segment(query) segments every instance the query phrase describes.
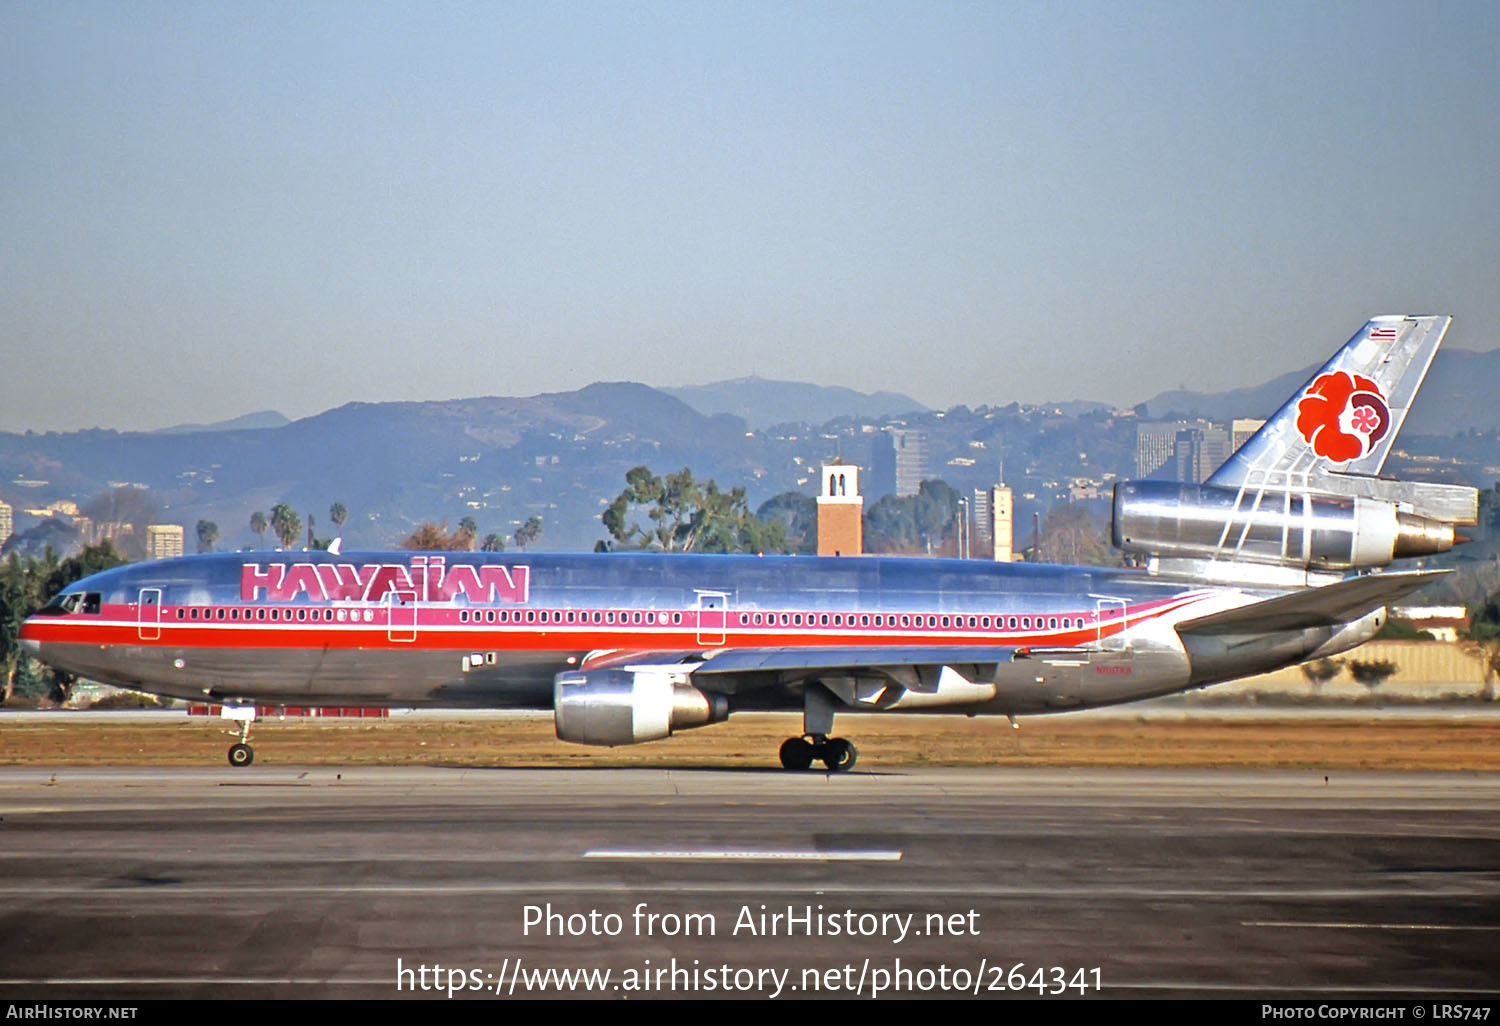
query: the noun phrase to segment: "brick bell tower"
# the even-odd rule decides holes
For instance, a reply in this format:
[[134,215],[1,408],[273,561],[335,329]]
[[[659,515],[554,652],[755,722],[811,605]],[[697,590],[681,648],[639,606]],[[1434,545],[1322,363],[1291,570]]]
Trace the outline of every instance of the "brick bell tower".
[[817,535],[817,552],[818,556],[857,555],[862,554],[862,521],[863,499],[858,490],[858,466],[837,462],[822,465],[820,493],[817,499],[818,520]]

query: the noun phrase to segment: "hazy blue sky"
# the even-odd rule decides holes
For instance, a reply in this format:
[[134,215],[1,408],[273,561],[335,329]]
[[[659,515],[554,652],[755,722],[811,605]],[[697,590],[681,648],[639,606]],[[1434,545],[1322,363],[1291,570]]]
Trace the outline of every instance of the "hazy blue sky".
[[1375,312],[1454,313],[1449,345],[1488,351],[1500,338],[1500,4],[1490,2],[742,3],[72,3],[5,0],[0,18],[0,429],[145,428],[274,408],[298,417],[345,402],[568,390],[602,378],[682,385],[750,374],[905,391],[934,406],[1078,397],[1132,403],[1177,384],[1216,389],[1257,382],[1323,357]]

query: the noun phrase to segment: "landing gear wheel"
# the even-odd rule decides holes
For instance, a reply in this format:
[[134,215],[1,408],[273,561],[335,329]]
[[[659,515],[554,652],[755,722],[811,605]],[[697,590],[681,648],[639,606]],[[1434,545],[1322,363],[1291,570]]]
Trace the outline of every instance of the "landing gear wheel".
[[849,740],[840,738],[830,738],[824,742],[820,756],[829,771],[843,772],[851,770],[857,761],[857,749]]
[[228,761],[231,766],[236,768],[250,765],[253,761],[253,749],[248,744],[236,743],[228,749]]
[[805,770],[809,768],[814,757],[814,749],[812,744],[800,737],[795,737],[785,740],[779,750],[780,761],[784,768],[790,770]]

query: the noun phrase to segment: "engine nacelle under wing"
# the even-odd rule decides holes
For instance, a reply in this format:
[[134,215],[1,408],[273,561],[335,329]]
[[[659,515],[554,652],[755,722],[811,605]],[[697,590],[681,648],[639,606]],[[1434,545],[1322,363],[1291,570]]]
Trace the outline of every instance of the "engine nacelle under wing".
[[1296,492],[1262,492],[1161,481],[1128,481],[1115,486],[1113,506],[1113,543],[1122,551],[1160,557],[1229,560],[1332,571],[1382,567],[1396,559],[1446,552],[1455,544],[1454,524],[1399,510],[1395,503],[1365,497]]
[[554,680],[554,717],[557,738],[574,743],[608,746],[634,744],[669,737],[674,731],[721,721],[728,717],[728,701],[723,695],[708,693],[682,681],[683,674],[665,670],[606,669],[558,674]]

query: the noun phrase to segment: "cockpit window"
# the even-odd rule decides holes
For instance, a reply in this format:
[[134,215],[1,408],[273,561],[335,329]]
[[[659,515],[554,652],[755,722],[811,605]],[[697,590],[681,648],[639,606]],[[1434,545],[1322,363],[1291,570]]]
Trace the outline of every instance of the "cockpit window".
[[78,614],[99,614],[101,606],[101,593],[65,593],[57,596],[34,615],[41,616],[64,616]]

